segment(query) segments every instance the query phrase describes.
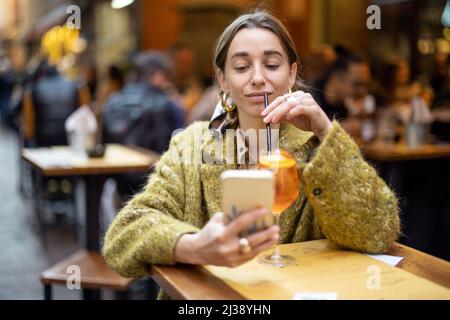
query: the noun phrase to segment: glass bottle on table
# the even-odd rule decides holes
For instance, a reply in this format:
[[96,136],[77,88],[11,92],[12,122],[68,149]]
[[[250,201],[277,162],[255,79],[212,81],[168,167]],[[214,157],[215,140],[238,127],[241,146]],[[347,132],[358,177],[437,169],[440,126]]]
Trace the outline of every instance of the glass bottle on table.
[[[280,215],[295,201],[299,194],[299,185],[296,166],[296,162],[293,156],[285,150],[277,149],[273,151],[269,151],[266,155],[261,155],[259,161],[259,168],[273,171],[275,178],[275,197],[272,212],[275,218],[275,224],[279,226]],[[265,255],[258,258],[258,263],[270,265],[277,267],[284,267],[295,262],[295,258],[291,256],[281,254],[278,244],[276,244],[273,253],[270,255]]]

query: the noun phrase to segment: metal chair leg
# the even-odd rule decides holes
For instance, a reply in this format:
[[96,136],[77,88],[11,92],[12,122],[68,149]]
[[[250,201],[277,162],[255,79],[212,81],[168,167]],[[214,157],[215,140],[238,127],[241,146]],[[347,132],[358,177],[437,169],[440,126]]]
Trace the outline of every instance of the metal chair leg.
[[44,299],[47,300],[52,300],[52,289],[51,285],[44,285]]

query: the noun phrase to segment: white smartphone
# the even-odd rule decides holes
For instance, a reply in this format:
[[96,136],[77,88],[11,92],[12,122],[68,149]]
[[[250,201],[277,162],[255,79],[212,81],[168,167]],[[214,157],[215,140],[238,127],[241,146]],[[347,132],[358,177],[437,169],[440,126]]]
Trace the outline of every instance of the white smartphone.
[[243,213],[262,207],[266,208],[268,213],[262,217],[253,225],[247,231],[242,233],[241,236],[245,236],[265,229],[273,225],[272,204],[273,206],[275,191],[275,182],[273,172],[266,170],[228,170],[221,173],[222,193],[222,198],[221,207],[224,214],[225,224],[229,223],[238,216]]

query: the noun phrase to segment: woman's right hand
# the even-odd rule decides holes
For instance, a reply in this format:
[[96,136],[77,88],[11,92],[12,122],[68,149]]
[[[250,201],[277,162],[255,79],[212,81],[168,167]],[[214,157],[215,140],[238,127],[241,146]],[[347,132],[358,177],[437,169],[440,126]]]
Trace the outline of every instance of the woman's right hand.
[[178,262],[191,264],[204,265],[208,264],[220,266],[235,267],[249,261],[263,251],[268,249],[278,241],[279,237],[279,226],[274,226],[246,237],[252,249],[247,253],[242,253],[239,246],[240,233],[248,229],[255,221],[266,213],[266,209],[261,208],[244,213],[227,225],[224,224],[223,213],[216,213],[204,227],[198,233],[192,234],[185,234],[180,237],[175,248],[175,260]]

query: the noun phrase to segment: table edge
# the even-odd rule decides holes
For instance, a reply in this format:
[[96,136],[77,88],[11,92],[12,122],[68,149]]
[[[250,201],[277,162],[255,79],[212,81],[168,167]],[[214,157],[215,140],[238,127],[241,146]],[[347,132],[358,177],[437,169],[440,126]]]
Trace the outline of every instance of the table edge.
[[[201,300],[206,298],[200,298],[192,297],[188,294],[179,292],[171,283],[174,282],[167,278],[167,270],[180,270],[180,266],[184,271],[189,270],[195,273],[202,272],[216,282],[220,283],[225,286],[230,293],[236,295],[235,298],[226,296],[220,297],[223,292],[218,293],[217,299],[229,300],[232,299],[246,299],[242,295],[229,286],[222,280],[216,277],[203,266],[199,265],[185,265],[181,264],[176,266],[170,266],[154,265],[150,267],[150,273],[161,288],[163,290],[173,299],[197,299]],[[397,252],[408,253],[401,255],[405,258],[396,267],[446,288],[450,288],[450,275],[447,281],[444,275],[431,277],[429,275],[409,269],[403,266],[404,261],[410,264],[417,265],[423,270],[427,270],[426,266],[422,263],[413,258],[418,256],[430,260],[433,265],[438,264],[444,267],[448,265],[450,271],[450,262],[420,251],[402,244],[396,242],[385,254],[395,254]]]

